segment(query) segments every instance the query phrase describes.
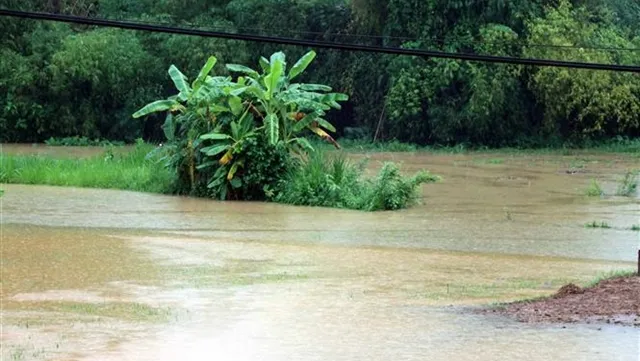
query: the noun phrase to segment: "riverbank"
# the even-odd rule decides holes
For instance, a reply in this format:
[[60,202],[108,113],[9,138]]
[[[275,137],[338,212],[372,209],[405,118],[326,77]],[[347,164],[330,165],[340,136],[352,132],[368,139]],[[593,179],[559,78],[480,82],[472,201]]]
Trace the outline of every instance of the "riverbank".
[[554,295],[540,299],[512,303],[483,311],[489,313],[504,315],[526,323],[602,323],[640,327],[640,276],[635,273],[628,272],[623,274],[599,280],[593,284],[582,288],[572,283],[563,286]]
[[[217,193],[212,192],[213,181],[209,179],[209,187],[205,187],[206,183],[186,189],[176,181],[176,176],[157,152],[149,153],[156,147],[139,141],[134,147],[51,147],[15,145],[4,146],[0,160],[0,183],[17,184],[33,184],[127,190],[166,194],[173,193],[219,199]],[[421,184],[438,182],[441,178],[423,169],[416,170],[411,176],[405,176],[395,164],[384,164],[376,176],[366,176],[362,166],[351,161],[345,153],[330,153],[320,149],[297,166],[280,169],[278,183],[258,184],[259,188],[270,187],[265,197],[256,199],[292,205],[340,208],[368,211],[395,210],[415,205],[420,197],[419,190]],[[234,186],[233,191],[246,191],[241,181],[238,187]],[[64,153],[65,149],[72,150],[71,154]],[[225,199],[238,199],[230,195]],[[226,186],[225,194],[231,188]]]

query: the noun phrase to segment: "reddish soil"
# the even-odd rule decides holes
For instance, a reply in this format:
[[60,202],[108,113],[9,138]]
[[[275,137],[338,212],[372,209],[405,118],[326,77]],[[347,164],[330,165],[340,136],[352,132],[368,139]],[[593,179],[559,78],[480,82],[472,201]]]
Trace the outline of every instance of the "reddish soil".
[[626,277],[606,280],[591,288],[583,289],[573,284],[565,285],[553,296],[540,300],[526,301],[509,304],[502,308],[486,310],[485,312],[500,314],[512,317],[521,322],[542,322],[563,323],[584,322],[591,323],[600,322],[640,327],[640,277]]

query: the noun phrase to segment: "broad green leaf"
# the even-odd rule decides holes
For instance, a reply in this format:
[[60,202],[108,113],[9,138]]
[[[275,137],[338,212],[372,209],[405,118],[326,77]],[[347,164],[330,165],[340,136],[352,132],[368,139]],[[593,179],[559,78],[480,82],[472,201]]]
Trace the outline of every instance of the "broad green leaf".
[[265,93],[263,89],[259,86],[257,85],[253,85],[248,88],[248,92],[252,93],[254,96],[260,99],[264,99],[266,94]]
[[213,166],[217,164],[217,162],[212,161],[208,161],[206,162],[201,164],[197,166],[196,165],[196,169],[200,170],[205,168]]
[[278,142],[279,138],[279,122],[278,118],[276,114],[270,113],[265,118],[265,124],[270,144],[274,145]]
[[155,112],[160,112],[170,110],[175,110],[182,106],[178,102],[171,100],[158,100],[147,105],[133,114],[133,118],[139,118]]
[[299,121],[298,121],[294,124],[293,129],[294,132],[298,132],[305,128],[312,123],[315,119],[319,117],[319,112],[313,112],[308,114]]
[[341,93],[335,93],[334,92],[335,96],[334,100],[337,101],[347,101],[349,100],[349,96],[347,94]]
[[246,74],[252,78],[257,79],[260,77],[259,73],[252,69],[248,67],[242,65],[236,64],[227,64],[226,66],[230,71],[235,72]]
[[240,137],[238,133],[238,123],[234,121],[230,123],[231,133],[232,136],[234,140],[238,141]]
[[277,89],[279,83],[284,72],[285,66],[285,56],[283,52],[278,52],[271,55],[270,67],[270,71],[268,75],[264,77],[265,84],[267,91],[265,95],[265,99],[270,100]]
[[187,81],[187,77],[176,67],[172,64],[169,69],[169,74],[176,88],[183,96],[188,97],[190,94],[191,90]]
[[261,57],[259,60],[260,65],[264,73],[268,73],[270,69],[270,67],[269,60],[264,57]]
[[234,97],[229,98],[228,103],[232,113],[235,115],[239,115],[242,111],[243,109],[242,100],[241,98],[237,96],[232,96]]
[[207,147],[201,149],[201,153],[202,152],[209,156],[214,156],[219,154],[227,150],[231,146],[228,142],[224,144],[219,144]]
[[310,51],[299,59],[294,65],[291,69],[289,73],[289,80],[293,79],[303,72],[315,58],[316,54],[314,51]]
[[208,133],[200,136],[199,138],[203,140],[225,140],[232,139],[230,135],[221,133]]
[[336,132],[336,131],[335,127],[326,120],[322,118],[316,118],[315,121],[317,121],[318,125],[332,132]]
[[217,113],[229,112],[230,110],[230,109],[224,106],[217,104],[211,104],[210,107],[210,111]]
[[213,56],[211,56],[201,70],[197,78],[194,82],[193,86],[193,90],[196,91],[200,88],[215,65],[217,61],[217,59]]
[[234,96],[239,96],[243,94],[243,93],[249,89],[249,87],[247,86],[242,86],[244,87],[240,87],[232,90],[228,93]]
[[325,85],[319,84],[298,84],[299,89],[306,91],[330,91],[333,89],[330,87]]
[[167,140],[172,141],[175,137],[175,125],[173,121],[173,116],[170,114],[168,114],[163,125],[162,124],[162,129]]
[[305,149],[312,152],[315,150],[306,138],[297,137],[291,140],[294,141],[304,149]]

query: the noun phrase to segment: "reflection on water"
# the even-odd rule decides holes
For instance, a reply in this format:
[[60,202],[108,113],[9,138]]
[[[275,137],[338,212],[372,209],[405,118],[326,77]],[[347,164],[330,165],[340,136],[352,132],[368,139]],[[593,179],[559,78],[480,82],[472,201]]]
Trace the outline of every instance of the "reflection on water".
[[[638,360],[638,328],[603,327],[599,325],[526,325],[493,316],[478,316],[460,307],[550,294],[565,282],[585,283],[604,270],[633,268],[640,235],[626,228],[640,222],[640,204],[637,199],[586,200],[579,194],[592,176],[610,188],[633,160],[603,156],[586,161],[583,173],[569,174],[564,171],[572,160],[558,157],[515,157],[493,162],[467,156],[392,155],[383,156],[403,161],[407,170],[426,168],[445,177],[443,183],[424,186],[424,204],[405,211],[372,213],[254,203],[232,203],[127,192],[38,186],[2,185],[7,192],[1,200],[2,252],[2,359],[180,360],[450,360]],[[594,220],[607,222],[615,228],[607,230],[586,229],[583,225]],[[372,170],[383,157],[375,155]]]

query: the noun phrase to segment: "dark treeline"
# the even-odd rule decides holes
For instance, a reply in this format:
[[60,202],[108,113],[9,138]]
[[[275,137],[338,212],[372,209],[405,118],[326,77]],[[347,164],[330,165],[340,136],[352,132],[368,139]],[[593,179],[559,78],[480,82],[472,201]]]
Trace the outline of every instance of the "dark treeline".
[[[411,47],[446,51],[632,65],[640,64],[640,50],[640,34],[640,2],[631,0],[309,0],[0,0],[1,7],[206,28],[214,30],[377,45]],[[354,134],[419,143],[448,145],[460,143],[493,146],[540,146],[640,135],[640,78],[637,74],[555,68],[541,68],[395,56],[316,49],[317,59],[303,81],[327,84],[351,97],[349,103],[329,119],[337,126],[339,134]],[[224,40],[99,28],[0,17],[0,132],[1,142],[37,142],[53,137],[78,136],[130,141],[138,137],[160,140],[162,116],[134,120],[130,115],[149,101],[167,96],[174,89],[165,69],[172,63],[193,77],[210,55],[215,55],[221,64],[232,62],[256,67],[256,59],[282,49],[292,60],[310,49]],[[213,70],[221,76],[227,73],[222,65]]]

